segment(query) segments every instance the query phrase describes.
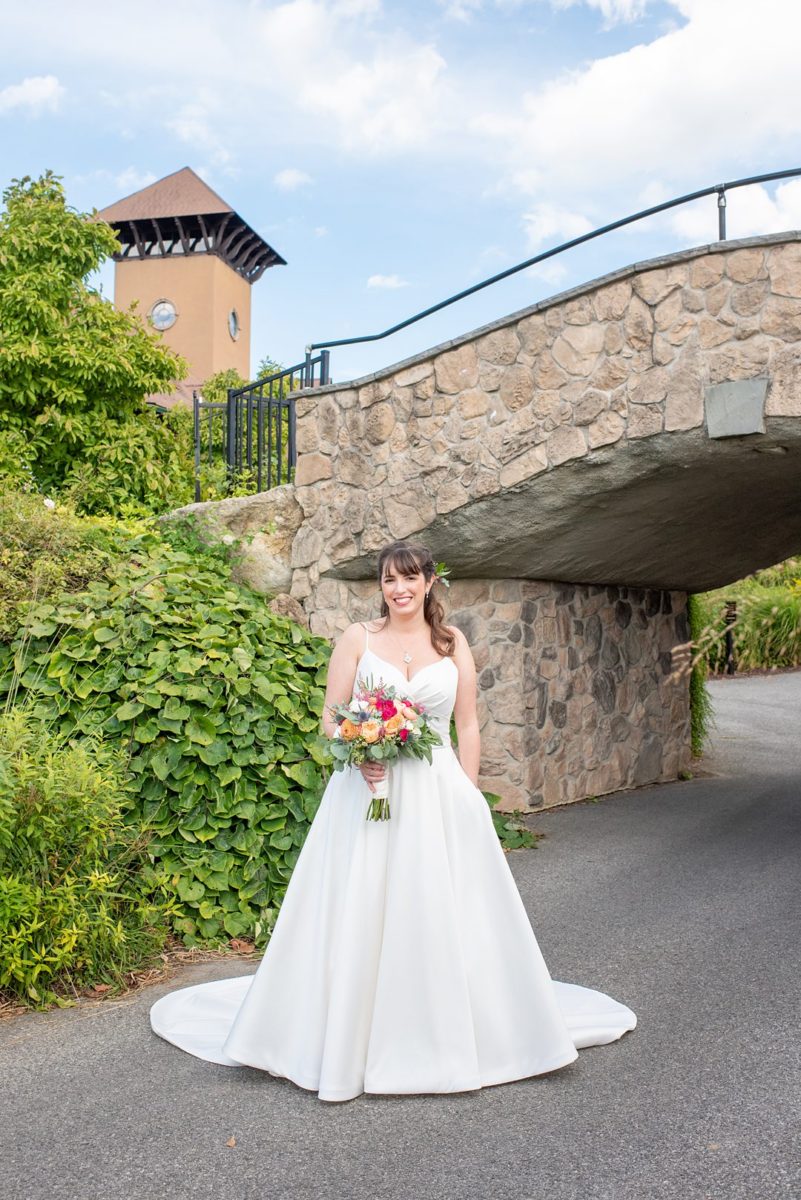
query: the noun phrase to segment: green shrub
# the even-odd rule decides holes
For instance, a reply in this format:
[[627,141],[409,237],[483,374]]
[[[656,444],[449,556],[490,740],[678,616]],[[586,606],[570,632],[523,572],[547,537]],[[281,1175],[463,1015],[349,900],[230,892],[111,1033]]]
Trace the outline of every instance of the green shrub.
[[158,515],[194,501],[194,469],[193,418],[190,409],[177,407],[165,413],[144,404],[140,411],[123,420],[91,417],[92,428],[83,433],[81,456],[73,459],[60,480],[59,494],[84,514],[109,513],[124,517]]
[[124,823],[122,814],[128,798],[124,767],[119,755],[101,743],[70,744],[20,711],[0,716],[0,993],[41,1008],[71,990],[100,982],[113,986],[123,982],[124,973],[147,964],[164,944],[167,930],[161,907],[146,897],[159,889],[158,880],[146,857],[145,840]]
[[[706,682],[708,671],[707,662],[703,655],[694,654],[689,681],[690,712],[691,722],[691,750],[694,757],[700,757],[709,738],[713,721],[713,708]],[[705,613],[701,598],[691,594],[688,598],[688,616],[691,642],[696,646],[704,635]]]
[[132,524],[124,525],[109,518],[81,518],[68,506],[48,507],[48,499],[35,492],[8,491],[0,496],[0,641],[8,641],[16,634],[32,601],[39,602],[62,593],[82,591],[91,580],[102,578],[114,562],[127,557],[139,538],[145,536],[146,526]]
[[319,799],[327,750],[318,735],[329,649],[327,642],[270,613],[263,598],[232,583],[228,567],[217,555],[160,543],[145,546],[127,563],[115,566],[105,580],[91,582],[86,593],[35,608],[25,635],[0,651],[0,690],[67,734],[101,735],[126,747],[135,793],[128,820],[155,832],[149,848],[178,893],[173,927],[190,944],[246,935],[265,942]]
[[0,429],[0,494],[7,490],[19,489],[24,490],[34,490],[36,486],[33,469],[35,456],[29,438],[19,429]]
[[728,587],[706,593],[697,598],[701,612],[699,623],[703,631],[696,640],[713,672],[725,671],[725,654],[726,608],[729,601],[736,602],[736,620],[731,627],[735,662],[740,670],[777,668],[801,665],[801,560],[791,559],[786,562],[760,572]]

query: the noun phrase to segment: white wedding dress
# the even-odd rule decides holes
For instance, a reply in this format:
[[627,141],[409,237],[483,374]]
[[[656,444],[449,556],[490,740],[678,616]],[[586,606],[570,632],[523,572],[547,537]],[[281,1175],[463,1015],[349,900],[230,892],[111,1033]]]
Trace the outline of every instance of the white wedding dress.
[[613,1042],[637,1024],[633,1011],[599,992],[551,980],[492,823],[487,803],[463,771],[447,739],[459,673],[448,657],[420,669],[410,680],[366,647],[356,675],[381,679],[424,705],[444,744],[433,751],[433,765],[407,758],[391,768],[390,819],[381,823],[365,820],[371,794],[358,771],[349,768],[332,776],[295,868],[270,943],[255,975],[202,984],[165,995],[151,1009],[152,1028],[159,1036],[199,1058],[227,1065],[248,1065],[288,1079],[330,1101],[346,1101],[364,1092],[385,1094],[462,1092],[554,1071],[577,1058],[577,1048]]

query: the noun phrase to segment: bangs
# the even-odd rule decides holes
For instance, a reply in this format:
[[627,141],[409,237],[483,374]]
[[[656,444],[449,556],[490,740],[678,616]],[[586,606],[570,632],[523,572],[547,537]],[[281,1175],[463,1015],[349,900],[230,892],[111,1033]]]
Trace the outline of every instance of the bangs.
[[424,574],[419,561],[410,548],[402,547],[388,557],[382,568],[382,578],[389,572],[393,571],[399,574],[408,575]]

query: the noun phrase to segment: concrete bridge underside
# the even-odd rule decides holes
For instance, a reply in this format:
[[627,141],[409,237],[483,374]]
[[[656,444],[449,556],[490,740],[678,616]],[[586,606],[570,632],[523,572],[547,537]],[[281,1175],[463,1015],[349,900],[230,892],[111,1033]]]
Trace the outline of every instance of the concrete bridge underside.
[[[782,561],[801,549],[801,418],[769,418],[763,434],[712,441],[703,429],[659,435],[629,443],[624,450],[607,447],[490,497],[475,500],[455,512],[439,516],[413,536],[435,547],[457,578],[517,578],[606,585],[611,584],[699,592],[722,586],[759,568]],[[331,573],[343,579],[358,579],[373,572],[372,555],[337,565]]]

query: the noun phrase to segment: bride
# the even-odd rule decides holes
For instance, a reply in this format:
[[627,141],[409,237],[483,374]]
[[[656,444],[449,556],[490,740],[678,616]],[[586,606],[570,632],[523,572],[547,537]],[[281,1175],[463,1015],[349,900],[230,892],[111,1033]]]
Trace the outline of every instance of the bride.
[[[611,1042],[636,1025],[634,1012],[601,993],[551,980],[495,831],[486,801],[477,787],[480,751],[474,662],[463,633],[445,624],[433,559],[426,549],[399,541],[382,549],[377,570],[383,599],[380,620],[349,626],[337,642],[330,663],[323,727],[330,737],[335,729],[329,706],[350,700],[357,678],[382,682],[421,705],[444,743],[433,750],[433,763],[403,758],[391,766],[391,818],[385,821],[366,821],[371,794],[387,768],[375,762],[332,775],[294,871],[270,942],[256,975],[190,987],[165,996],[151,1008],[152,1029],[164,1039],[201,1058],[226,1065],[248,1065],[288,1079],[328,1101],[346,1101],[364,1092],[385,1094],[462,1092],[554,1071],[577,1058],[577,1048]],[[458,736],[458,758],[448,740],[452,713]]]

